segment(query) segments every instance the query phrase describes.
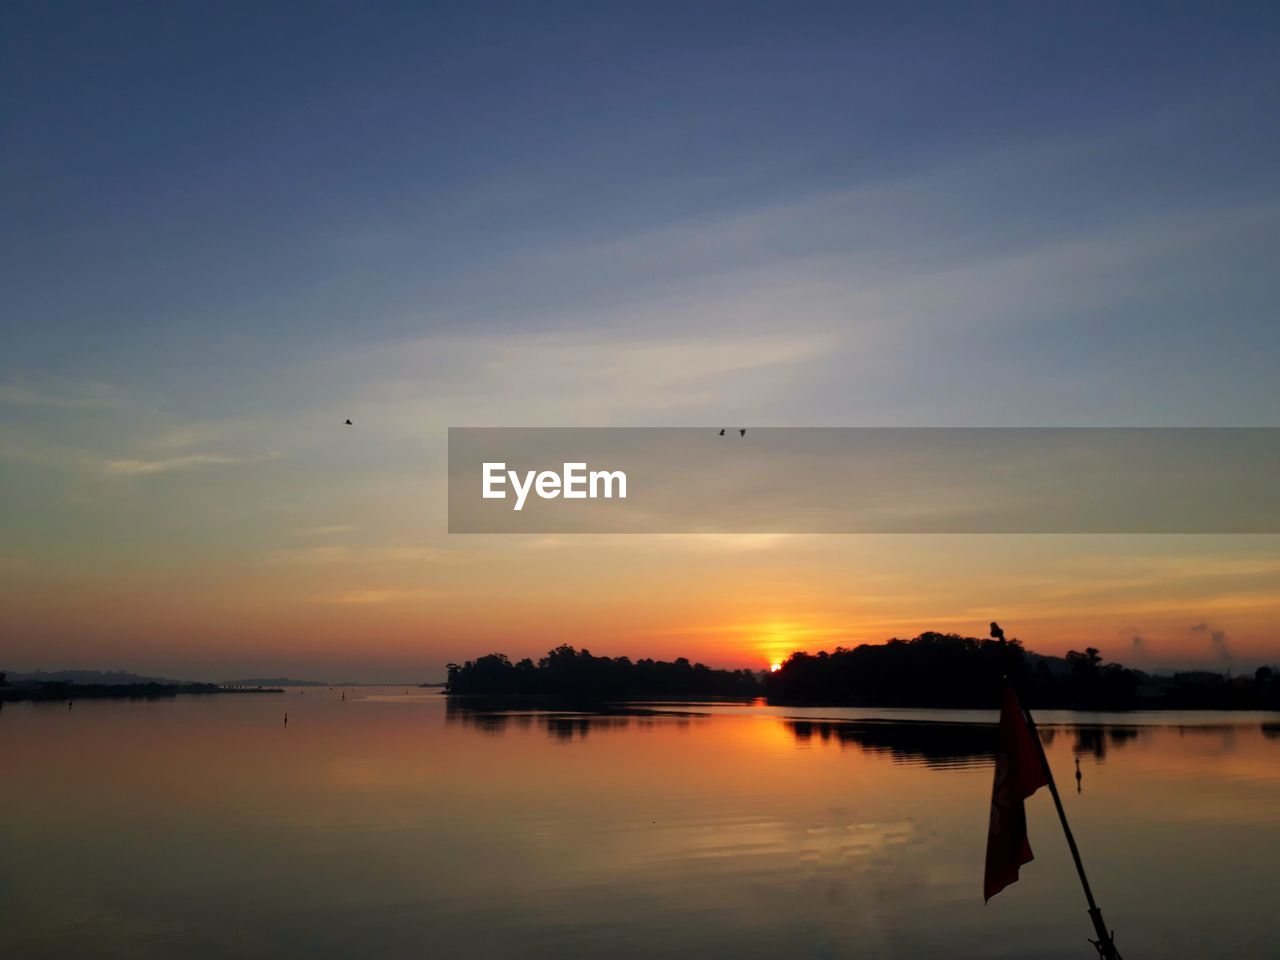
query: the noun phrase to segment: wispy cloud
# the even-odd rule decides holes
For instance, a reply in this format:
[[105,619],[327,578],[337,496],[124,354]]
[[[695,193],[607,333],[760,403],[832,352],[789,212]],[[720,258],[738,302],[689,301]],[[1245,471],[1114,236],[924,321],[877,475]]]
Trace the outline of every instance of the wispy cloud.
[[428,563],[445,564],[458,562],[457,556],[444,549],[424,546],[371,546],[319,545],[311,547],[273,551],[264,561],[270,564],[313,566],[384,563]]
[[[379,344],[360,357],[341,360],[343,372],[359,371],[362,398],[357,419],[417,434],[447,425],[490,424],[590,424],[684,420],[718,411],[758,410],[762,404],[779,403],[805,370],[837,347],[839,334],[794,328],[786,332],[764,329],[765,315],[782,316],[789,307],[779,293],[769,309],[762,306],[763,295],[755,301],[700,301],[681,310],[701,317],[704,333],[682,333],[668,329],[676,312],[657,307],[636,314],[625,333],[566,329],[536,335],[434,336]],[[756,316],[756,329],[706,331],[714,315]]]
[[269,454],[253,456],[234,456],[219,454],[192,454],[183,456],[160,459],[114,459],[103,461],[102,466],[106,473],[119,476],[132,476],[156,474],[190,470],[202,467],[258,462],[277,458],[279,454]]
[[356,526],[345,524],[329,524],[327,525],[317,525],[298,527],[289,531],[290,535],[301,537],[313,537],[332,536],[355,531]]
[[338,591],[332,594],[313,596],[312,601],[316,603],[350,606],[382,605],[401,602],[409,602],[430,599],[438,596],[438,592],[427,589],[414,589],[410,590],[373,588]]

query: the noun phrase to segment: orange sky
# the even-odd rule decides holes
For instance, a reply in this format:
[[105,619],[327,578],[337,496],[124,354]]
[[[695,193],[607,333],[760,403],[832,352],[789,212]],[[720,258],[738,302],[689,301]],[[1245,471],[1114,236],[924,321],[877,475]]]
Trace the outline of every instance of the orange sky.
[[[1031,649],[1052,654],[1093,644],[1110,659],[1145,667],[1191,664],[1241,669],[1276,657],[1275,621],[1280,605],[1280,560],[1271,537],[1005,536],[605,536],[551,537],[435,535],[429,545],[363,546],[354,532],[329,530],[299,534],[283,549],[217,560],[194,553],[179,564],[162,554],[113,563],[109,555],[60,570],[11,563],[11,578],[20,586],[6,599],[9,669],[109,668],[213,678],[280,673],[334,679],[440,679],[445,663],[493,651],[536,657],[563,641],[601,654],[664,657],[685,656],[717,665],[764,668],[796,649],[813,650],[939,630],[984,635],[988,620],[996,617]],[[1228,661],[1210,641],[1210,630],[1225,631]]]

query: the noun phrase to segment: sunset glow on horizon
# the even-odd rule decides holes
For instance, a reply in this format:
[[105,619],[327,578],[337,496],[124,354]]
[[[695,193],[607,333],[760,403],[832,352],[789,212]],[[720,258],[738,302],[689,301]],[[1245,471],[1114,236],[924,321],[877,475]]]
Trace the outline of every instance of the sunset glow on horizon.
[[[274,551],[261,560],[176,570],[121,565],[45,579],[36,567],[11,568],[10,579],[24,585],[8,600],[10,669],[97,667],[223,679],[244,675],[313,675],[333,679],[441,679],[444,664],[494,652],[536,659],[561,642],[610,656],[686,658],[716,666],[767,669],[798,650],[813,652],[935,631],[984,636],[988,620],[998,617],[1032,651],[1055,654],[1096,645],[1106,658],[1142,668],[1187,664],[1245,669],[1274,655],[1270,624],[1280,611],[1280,567],[1266,538],[1087,538],[913,537],[789,538],[770,547],[734,549],[731,538],[711,544],[640,538],[602,538],[582,543],[541,544],[517,538],[412,551],[342,546],[343,535],[329,534],[287,554]],[[1225,632],[1227,660],[1200,623]],[[58,602],[67,590],[75,590],[76,604]],[[104,637],[113,655],[103,663]]]
[[[616,656],[676,658],[763,671],[792,654],[940,631],[982,636],[992,618],[1044,654],[1096,646],[1108,659],[1148,669],[1248,670],[1280,658],[1280,537],[1199,535],[449,535],[446,435],[450,426],[704,427],[710,441],[751,442],[737,430],[775,426],[1264,426],[1280,424],[1275,142],[1263,91],[1275,61],[1260,32],[1199,21],[1162,56],[1135,54],[1133,40],[1166,28],[1140,16],[1114,31],[1043,14],[933,12],[929,29],[856,9],[695,18],[670,33],[587,10],[551,28],[536,17],[429,12],[370,19],[352,11],[228,13],[227,38],[187,12],[33,6],[12,12],[14,36],[8,90],[6,313],[0,357],[0,569],[5,639],[0,669],[116,669],[201,679],[281,675],[379,680],[440,680],[446,664],[496,651],[537,658],[561,642]],[[1115,94],[1101,95],[1096,64],[1115,71]]]

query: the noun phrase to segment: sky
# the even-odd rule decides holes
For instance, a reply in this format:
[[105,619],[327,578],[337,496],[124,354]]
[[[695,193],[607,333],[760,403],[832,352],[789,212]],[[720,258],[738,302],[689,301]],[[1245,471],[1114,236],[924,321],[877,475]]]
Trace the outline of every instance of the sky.
[[1280,539],[1262,536],[449,536],[445,531],[445,439],[448,426],[1280,426],[1280,280],[1274,258],[1280,236],[1280,16],[1265,5],[997,4],[177,4],[7,3],[0,13],[0,455],[0,669],[114,668],[207,679],[279,673],[335,679],[441,679],[445,663],[497,650],[532,657],[563,641],[613,655],[687,656],[718,665],[763,667],[787,653],[945,629],[979,635],[995,617],[1030,648],[1053,654],[1088,645],[1133,666],[1244,669],[1280,658]]

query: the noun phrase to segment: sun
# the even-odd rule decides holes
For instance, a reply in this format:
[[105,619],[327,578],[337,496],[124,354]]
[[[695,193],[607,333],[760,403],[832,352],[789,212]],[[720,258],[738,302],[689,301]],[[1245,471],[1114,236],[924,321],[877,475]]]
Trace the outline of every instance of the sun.
[[778,672],[782,667],[782,663],[774,661],[770,664],[769,668],[770,672]]

